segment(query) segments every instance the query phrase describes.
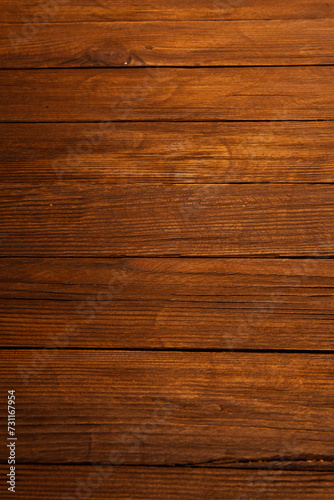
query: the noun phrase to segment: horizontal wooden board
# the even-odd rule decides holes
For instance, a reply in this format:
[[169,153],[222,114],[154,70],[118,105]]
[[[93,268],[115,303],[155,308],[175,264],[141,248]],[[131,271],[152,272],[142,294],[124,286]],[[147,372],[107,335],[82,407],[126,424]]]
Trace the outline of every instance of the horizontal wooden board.
[[198,22],[194,21],[172,22],[82,23],[60,23],[43,25],[32,38],[22,36],[27,24],[0,24],[0,68],[94,67],[99,66],[111,67],[136,66],[198,66],[285,65],[332,64],[334,60],[334,19],[329,19],[318,20],[220,21]]
[[130,70],[125,68],[41,70],[4,70],[0,72],[0,113],[2,122],[33,122],[86,121],[179,120],[201,121],[206,120],[293,120],[334,119],[334,67],[328,66],[301,67],[229,68],[134,68]]
[[[301,349],[313,350],[334,349],[333,323],[334,317],[334,261],[317,259],[160,259],[154,258],[108,259],[4,259],[0,261],[2,280],[0,284],[0,346],[37,347],[61,345],[69,347],[132,349]],[[67,335],[68,327],[75,324],[76,336]]]
[[0,145],[0,173],[1,183],[30,183],[33,178],[35,183],[56,184],[63,182],[122,183],[180,183],[273,182],[277,183],[334,182],[334,122],[308,122],[196,123],[129,122],[112,124],[104,131],[99,124],[0,124],[0,135],[3,139]]
[[[19,437],[16,455],[18,463],[84,463],[91,462],[131,464],[172,465],[247,466],[284,460],[287,468],[298,466],[333,469],[334,452],[333,441],[334,406],[332,402],[334,366],[332,355],[293,354],[142,352],[109,351],[59,351],[1,350],[0,380],[2,416],[7,408],[7,390],[16,389],[16,407]],[[7,439],[7,429],[3,424],[0,433],[2,443]],[[7,449],[3,446],[0,451],[0,459],[7,462]]]
[[78,256],[110,257],[123,256],[323,256],[333,256],[334,247],[333,206],[334,187],[330,185],[226,185],[175,185],[171,186],[155,185],[102,185],[94,186],[83,184],[44,186],[23,185],[2,185],[1,215],[3,236],[0,247],[0,256]]
[[[330,500],[334,485],[334,478],[332,474],[323,472],[304,472],[294,471],[274,470],[270,467],[258,471],[187,468],[183,467],[125,467],[100,465],[82,466],[40,466],[19,465],[19,476],[16,493],[26,500],[60,500],[74,500],[80,498],[80,493],[98,500],[118,500],[122,499],[141,500],[183,500],[189,498],[193,500],[221,500],[252,499],[285,500],[291,497],[302,500]],[[13,493],[4,490],[2,499],[12,499]],[[0,466],[3,477],[8,472],[6,466]]]
[[[29,21],[35,23],[49,22],[88,21],[96,20],[97,21],[174,20],[249,19],[334,18],[334,5],[333,0],[295,0],[291,2],[284,0],[278,0],[272,3],[265,0],[161,0],[157,2],[150,0],[105,0],[97,2],[93,0],[82,0],[74,2],[67,0],[58,0],[51,5],[47,2],[42,2],[42,7],[33,0],[22,0],[14,2],[10,0],[0,0],[0,7],[3,22],[21,22],[25,15]],[[33,28],[29,28],[28,33],[33,32]],[[47,19],[42,15],[47,12]]]

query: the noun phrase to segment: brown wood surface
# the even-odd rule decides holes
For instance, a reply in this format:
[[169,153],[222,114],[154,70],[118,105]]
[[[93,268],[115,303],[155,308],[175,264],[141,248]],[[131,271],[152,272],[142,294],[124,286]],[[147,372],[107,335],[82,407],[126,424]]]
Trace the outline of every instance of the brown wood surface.
[[0,256],[63,256],[72,257],[89,256],[93,257],[138,256],[285,256],[333,256],[334,245],[333,208],[333,189],[331,185],[237,185],[231,184],[194,186],[184,185],[163,186],[149,185],[100,185],[93,187],[81,184],[51,186],[2,185],[2,227],[4,236],[0,244]]
[[[27,15],[28,21],[38,23],[46,22],[41,13],[47,12],[47,23],[58,22],[113,21],[117,20],[121,21],[174,20],[206,20],[229,19],[277,19],[334,18],[334,5],[333,0],[296,0],[292,1],[284,0],[269,1],[265,0],[159,0],[159,2],[152,0],[104,0],[97,2],[93,0],[78,0],[74,2],[67,0],[58,0],[49,6],[47,1],[42,2],[42,7],[34,0],[0,0],[0,8],[2,15],[2,22],[18,23]],[[34,32],[31,26],[27,33]]]
[[16,494],[8,492],[5,480],[0,487],[0,498],[31,500],[189,500],[332,500],[334,483],[333,240],[334,0],[96,0],[0,0],[0,221],[0,443],[1,473],[8,474],[7,390],[16,390],[17,449]]
[[143,182],[147,183],[264,182],[287,183],[314,182],[334,182],[333,167],[334,163],[333,142],[334,125],[330,122],[274,122],[270,123],[159,123],[117,123],[104,130],[97,124],[0,124],[0,134],[5,139],[0,146],[2,161],[0,166],[1,182],[20,182],[31,183],[32,178],[38,183],[52,183],[80,181],[99,183],[124,183]]
[[[271,500],[286,500],[293,497],[305,500],[331,500],[334,483],[333,474],[324,472],[301,472],[280,470],[273,470],[268,467],[257,471],[245,470],[234,470],[175,467],[125,467],[100,465],[90,466],[38,466],[20,465],[20,492],[16,497],[28,500],[58,500],[64,495],[64,500],[75,500],[77,494],[89,495],[96,500],[118,500],[122,499],[145,500],[182,500],[187,497],[193,500],[202,500],[208,498],[212,500],[260,499]],[[13,494],[5,491],[3,499],[11,499]],[[4,466],[0,466],[1,473],[5,475],[7,471]]]
[[1,70],[0,75],[0,116],[2,122],[39,122],[132,120],[176,120],[202,121],[207,120],[322,120],[334,118],[334,66],[302,67],[226,68],[196,68],[196,72],[191,68],[134,68],[125,72],[124,68],[43,70]]
[[104,130],[97,124],[0,124],[0,135],[4,139],[0,144],[1,163],[0,168],[1,183],[31,183],[32,178],[36,184],[58,184],[63,182],[112,183],[177,183],[272,182],[277,183],[334,182],[334,126],[333,122],[283,122],[276,121],[269,123],[265,122],[237,123],[116,123]]
[[[189,259],[134,258],[130,259],[1,259],[0,306],[0,341],[2,346],[27,346],[42,347],[65,342],[65,347],[151,349],[241,349],[334,350],[333,324],[334,316],[333,309],[334,261],[317,259]],[[65,338],[69,324],[76,324],[78,335]]]
[[0,24],[0,68],[66,67],[123,66],[203,66],[280,65],[332,64],[334,60],[334,19],[303,20],[219,21],[154,22],[92,23],[67,23],[47,24],[39,29],[33,37],[14,39],[13,33],[22,34],[26,28],[25,24]]
[[[56,351],[6,350],[0,352],[0,370],[1,408],[5,409],[8,387],[15,387],[17,395],[16,409],[19,426],[19,445],[16,450],[18,463],[85,463],[90,462],[157,465],[260,466],[260,461],[269,462],[286,461],[286,468],[294,468],[300,461],[303,468],[333,471],[333,427],[334,407],[332,402],[334,366],[331,355],[302,354],[141,352],[109,351]],[[0,453],[2,464],[7,458],[7,449],[2,447]],[[5,441],[7,430],[3,425],[0,432],[1,441]]]

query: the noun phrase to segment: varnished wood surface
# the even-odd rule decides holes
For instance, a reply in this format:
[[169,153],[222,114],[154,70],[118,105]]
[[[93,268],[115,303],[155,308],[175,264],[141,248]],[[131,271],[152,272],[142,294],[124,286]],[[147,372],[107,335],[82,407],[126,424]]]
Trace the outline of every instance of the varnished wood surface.
[[[334,109],[333,70],[334,0],[158,0],[45,0],[0,0],[0,218],[0,421],[7,421],[7,390],[17,390],[17,498],[24,500],[107,500],[225,500],[330,500],[333,496],[333,369],[333,127]],[[8,473],[7,426],[0,425],[0,471]],[[0,498],[14,498],[1,484]],[[103,464],[103,473],[94,476],[95,462]]]
[[[274,470],[269,466],[258,471],[186,468],[174,467],[115,467],[102,465],[90,466],[38,466],[20,465],[20,494],[16,497],[28,500],[59,500],[63,495],[75,498],[76,493],[91,494],[95,500],[118,500],[128,498],[135,500],[182,500],[186,497],[190,497],[194,500],[206,499],[215,500],[255,499],[276,500],[285,500],[293,496],[309,500],[331,500],[334,483],[333,474],[324,472],[303,472],[279,470]],[[5,492],[3,499],[12,499],[12,493]],[[6,467],[0,466],[1,473],[6,474]]]
[[20,185],[2,186],[2,225],[5,236],[0,247],[0,255],[40,257],[45,256],[90,257],[141,256],[274,256],[278,257],[293,256],[332,257],[334,248],[333,205],[333,190],[331,185],[233,185],[140,185],[101,185],[94,187],[83,184],[66,184],[57,186]]
[[13,33],[20,34],[27,28],[24,24],[0,24],[0,68],[64,67],[127,66],[194,66],[287,65],[332,64],[334,60],[334,19],[306,20],[288,20],[234,21],[188,21],[176,22],[166,21],[154,22],[74,23],[47,24],[38,29],[35,36],[25,39],[8,36]]
[[327,183],[334,182],[334,149],[333,145],[334,127],[333,122],[274,122],[228,123],[162,123],[158,122],[136,123],[114,123],[105,128],[99,124],[52,123],[48,124],[0,124],[0,135],[4,139],[0,144],[1,163],[0,167],[1,183],[31,183],[32,179],[38,184],[53,184],[84,182],[96,184],[129,183],[219,183],[250,182],[299,183],[312,182]]
[[[2,346],[32,346],[41,348],[48,345],[56,345],[59,340],[65,347],[146,349],[240,349],[333,350],[333,299],[334,261],[317,259],[167,259],[155,258],[149,259],[134,258],[130,259],[1,259],[0,306],[0,337]],[[75,324],[78,335],[64,338],[69,324]]]
[[[21,444],[17,448],[17,461],[28,463],[85,463],[90,462],[113,463],[123,456],[122,464],[181,465],[240,465],[246,461],[259,465],[261,460],[267,462],[281,460],[292,462],[291,467],[300,461],[309,469],[333,470],[333,442],[329,437],[333,430],[334,407],[332,402],[334,366],[331,355],[243,353],[219,353],[62,351],[56,350],[50,351],[11,350],[1,351],[0,385],[1,393],[5,394],[9,385],[15,387],[18,395],[17,412],[20,422],[19,435]],[[4,446],[0,452],[1,462],[6,459],[7,451]],[[3,440],[5,430],[3,425],[0,433]]]
[[174,121],[233,120],[334,120],[333,66],[298,67],[224,68],[197,68],[195,74],[192,68],[136,68],[124,70],[124,68],[43,70],[1,70],[0,75],[0,117],[2,122],[58,122],[69,121],[78,122],[118,120],[122,121],[145,120]]
[[28,16],[37,23],[43,23],[42,13],[46,11],[48,15],[47,22],[51,23],[58,22],[113,21],[117,20],[121,21],[176,20],[186,20],[249,19],[315,19],[329,18],[334,19],[334,5],[333,0],[295,0],[291,2],[284,0],[270,1],[264,0],[161,0],[157,2],[153,0],[103,0],[98,3],[94,0],[80,0],[73,2],[66,0],[57,0],[56,5],[48,7],[47,2],[42,2],[46,7],[40,7],[35,0],[22,0],[13,2],[12,0],[1,0],[0,5],[2,16],[2,22],[18,23],[22,21],[23,16]]

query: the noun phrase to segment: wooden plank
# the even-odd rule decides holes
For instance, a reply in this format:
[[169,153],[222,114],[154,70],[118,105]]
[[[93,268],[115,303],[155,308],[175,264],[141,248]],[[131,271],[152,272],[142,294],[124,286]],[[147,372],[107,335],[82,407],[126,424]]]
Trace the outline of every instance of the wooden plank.
[[318,122],[186,123],[141,122],[137,123],[116,123],[102,131],[99,124],[0,124],[0,136],[4,139],[0,145],[0,183],[31,183],[32,178],[36,184],[57,184],[61,182],[124,183],[142,182],[147,183],[195,183],[256,182],[292,183],[307,182],[333,182],[334,148],[333,142],[334,122]]
[[[15,388],[17,417],[19,424],[19,445],[16,449],[17,463],[85,463],[89,462],[156,465],[180,465],[237,466],[241,463],[259,467],[261,461],[268,462],[284,460],[287,468],[295,468],[300,463],[310,469],[333,470],[333,427],[334,409],[332,405],[334,365],[331,355],[298,354],[159,352],[95,351],[59,351],[1,350],[0,372],[1,406],[5,414],[8,387]],[[7,462],[7,448],[1,447],[0,459]],[[3,424],[0,437],[4,443],[7,436],[7,429]]]
[[[22,37],[26,24],[0,24],[0,68],[94,67],[99,66],[111,67],[128,66],[201,66],[280,65],[334,64],[334,19],[317,20],[221,21],[193,22],[195,21],[170,22],[84,23],[67,23],[47,24],[41,27],[34,37],[26,39]],[[13,32],[19,35],[15,42]]]
[[206,20],[229,19],[281,19],[330,18],[334,18],[334,7],[333,0],[295,0],[291,2],[284,0],[278,0],[270,3],[266,0],[161,0],[157,2],[150,0],[104,0],[97,3],[95,0],[82,0],[74,2],[67,0],[56,0],[52,3],[45,1],[38,5],[35,0],[0,0],[0,8],[2,15],[2,21],[14,23],[22,21],[25,16],[33,23],[33,27],[27,27],[27,33],[34,33],[35,24],[45,22],[90,21],[94,20],[98,21],[175,20]]
[[326,66],[309,67],[233,68],[134,68],[130,71],[123,68],[101,69],[23,70],[3,70],[0,74],[0,113],[2,122],[21,122],[88,121],[119,120],[123,121],[142,120],[148,121],[181,120],[199,121],[208,120],[322,120],[334,118],[334,92],[333,87],[334,67]]
[[[313,259],[159,259],[9,259],[3,258],[1,262],[0,305],[0,346],[34,347],[53,346],[63,343],[67,347],[130,349],[292,349],[325,350],[334,349],[333,328],[334,311],[333,307],[334,261]],[[66,336],[68,325],[76,324],[78,335]]]
[[[202,500],[206,498],[213,500],[228,500],[258,498],[277,500],[285,500],[290,497],[303,500],[319,500],[330,499],[334,484],[333,474],[323,472],[275,471],[270,468],[258,471],[187,468],[181,467],[125,467],[100,465],[82,466],[39,466],[19,465],[19,481],[16,489],[25,500],[60,500],[73,500],[81,498],[83,494],[96,500],[117,500],[124,498],[135,500],[183,500],[187,498],[194,500]],[[12,499],[13,493],[4,490],[3,500]],[[7,474],[7,466],[0,466],[3,475]]]
[[197,186],[175,185],[171,186],[155,185],[107,185],[89,186],[82,184],[47,186],[23,185],[2,186],[2,203],[1,210],[3,238],[0,247],[0,256],[65,256],[90,257],[143,256],[328,256],[333,256],[333,185],[209,185]]

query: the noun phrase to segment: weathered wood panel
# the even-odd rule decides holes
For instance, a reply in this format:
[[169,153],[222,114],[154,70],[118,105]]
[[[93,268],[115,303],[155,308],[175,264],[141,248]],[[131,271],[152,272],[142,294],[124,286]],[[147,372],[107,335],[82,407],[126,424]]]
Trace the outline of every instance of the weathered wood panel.
[[[67,0],[57,0],[52,3],[45,1],[40,5],[34,0],[21,0],[17,3],[10,0],[1,0],[0,4],[3,22],[21,22],[24,16],[28,16],[28,21],[35,23],[50,22],[106,21],[165,20],[206,20],[229,19],[281,19],[330,18],[334,18],[334,5],[333,0],[296,0],[292,2],[287,0],[278,0],[274,2],[268,2],[268,0],[161,0],[157,2],[150,0],[104,0],[97,3],[95,0],[82,0],[74,2]],[[34,27],[28,26],[24,33],[30,34],[35,32]]]
[[239,21],[188,22],[106,23],[67,23],[47,24],[39,29],[32,38],[13,37],[13,33],[19,34],[25,31],[26,24],[0,24],[0,68],[92,67],[97,66],[113,67],[126,66],[201,66],[280,65],[334,64],[334,19],[319,20]]
[[[0,346],[52,346],[60,344],[69,347],[128,349],[301,349],[334,349],[333,318],[334,261],[317,259],[159,259],[155,258],[109,259],[10,259],[3,258],[1,262],[0,305]],[[77,336],[65,335],[69,326],[76,324]]]
[[[9,387],[15,388],[17,395],[16,405],[20,439],[17,448],[17,461],[29,463],[82,463],[91,462],[156,465],[199,464],[205,465],[238,464],[246,460],[250,462],[286,460],[290,462],[310,460],[309,466],[322,460],[332,467],[334,447],[332,441],[334,409],[332,402],[334,366],[331,355],[293,354],[142,352],[60,351],[0,350],[0,386],[2,395],[6,395]],[[5,461],[7,453],[6,447],[0,449],[0,460]],[[4,442],[7,429],[2,425],[1,437]],[[7,401],[2,400],[3,410]]]
[[20,185],[2,186],[1,210],[3,238],[0,247],[0,256],[60,256],[75,257],[157,256],[267,256],[332,256],[334,247],[333,206],[333,187],[324,185],[212,185],[194,186],[176,185],[172,186],[140,185],[117,186],[101,185],[94,187],[83,184],[67,185],[37,186]]
[[334,119],[334,67],[328,66],[303,67],[228,68],[134,68],[130,71],[123,68],[41,70],[1,70],[0,75],[0,114],[2,122],[59,122],[68,121],[77,122],[118,120],[122,121],[145,120],[199,121],[208,120],[319,120]]
[[113,123],[104,131],[99,124],[0,124],[0,135],[3,139],[0,145],[1,162],[0,167],[1,183],[31,183],[32,178],[36,184],[57,184],[61,182],[122,183],[187,183],[266,182],[281,183],[334,182],[333,168],[334,164],[334,122],[306,122],[198,123],[128,123]]
[[[333,474],[322,472],[291,472],[282,470],[285,463],[281,463],[281,470],[272,470],[272,464],[262,470],[255,471],[206,469],[173,467],[146,468],[142,467],[84,466],[36,466],[20,465],[17,493],[26,500],[58,500],[62,498],[69,500],[79,498],[82,494],[98,500],[119,500],[125,498],[133,500],[183,500],[190,497],[194,500],[202,500],[206,498],[213,500],[257,499],[276,500],[285,500],[290,497],[306,500],[327,500],[331,498],[334,483]],[[11,499],[14,495],[6,490],[2,499]],[[0,466],[2,473],[7,474],[6,467]]]

